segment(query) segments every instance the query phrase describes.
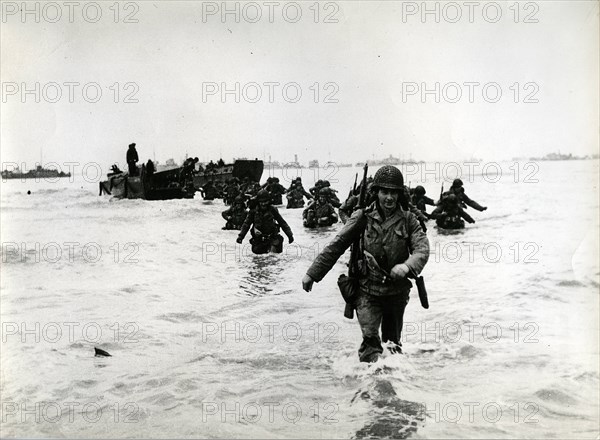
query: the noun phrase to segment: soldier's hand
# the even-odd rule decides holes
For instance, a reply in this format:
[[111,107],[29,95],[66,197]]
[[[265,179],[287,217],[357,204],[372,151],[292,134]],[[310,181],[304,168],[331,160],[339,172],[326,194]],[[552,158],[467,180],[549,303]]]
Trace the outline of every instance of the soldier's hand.
[[293,243],[294,242],[294,238],[295,237],[291,236],[287,238],[289,239],[289,244]]
[[302,285],[303,289],[307,292],[309,292],[313,289],[312,288],[314,281],[308,274],[305,274],[302,280]]
[[238,244],[242,244],[243,239],[240,237],[239,236],[236,240],[236,241]]
[[407,265],[405,264],[398,264],[394,266],[390,272],[390,276],[394,279],[398,279],[405,278],[408,273],[409,273],[409,269]]

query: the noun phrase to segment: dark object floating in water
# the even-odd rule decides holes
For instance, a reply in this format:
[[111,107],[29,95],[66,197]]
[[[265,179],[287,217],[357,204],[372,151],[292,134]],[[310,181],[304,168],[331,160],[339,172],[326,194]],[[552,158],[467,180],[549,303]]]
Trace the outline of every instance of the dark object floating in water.
[[112,355],[105,351],[99,348],[95,347],[94,348],[96,357],[112,357]]

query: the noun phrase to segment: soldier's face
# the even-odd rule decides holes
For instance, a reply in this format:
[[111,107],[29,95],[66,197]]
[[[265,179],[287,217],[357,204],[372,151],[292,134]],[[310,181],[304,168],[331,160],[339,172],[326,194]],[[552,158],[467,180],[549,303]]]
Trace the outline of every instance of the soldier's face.
[[397,190],[395,190],[384,188],[380,188],[377,193],[380,206],[386,210],[390,210],[395,209],[398,203],[399,193]]

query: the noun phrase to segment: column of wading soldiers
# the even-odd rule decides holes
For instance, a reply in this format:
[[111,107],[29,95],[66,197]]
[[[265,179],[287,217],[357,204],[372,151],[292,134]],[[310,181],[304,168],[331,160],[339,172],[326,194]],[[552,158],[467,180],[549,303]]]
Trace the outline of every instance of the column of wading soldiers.
[[[436,205],[422,186],[418,186],[410,193],[404,185],[402,173],[394,166],[384,166],[376,172],[374,179],[361,183],[369,185],[369,202],[365,209],[357,209],[358,191],[352,191],[342,206],[329,182],[319,180],[308,194],[304,189],[300,177],[293,181],[287,192],[288,208],[304,207],[304,196],[310,201],[303,213],[304,226],[309,228],[332,225],[339,220],[333,207],[338,207],[345,226],[329,245],[317,257],[302,280],[303,289],[310,292],[314,282],[322,279],[350,246],[360,237],[363,255],[358,278],[359,294],[354,303],[363,337],[359,350],[359,359],[364,362],[376,362],[383,351],[382,341],[387,343],[391,353],[401,353],[401,335],[404,312],[412,285],[408,278],[418,276],[428,261],[429,253],[429,242],[425,234],[425,222],[432,217],[440,227],[460,227],[463,218],[470,223],[476,222],[462,209],[468,206],[480,211],[488,209],[467,197],[461,179],[455,179],[449,191],[442,194],[435,210],[427,214],[426,205]],[[231,207],[222,214],[227,223],[223,229],[241,229],[236,242],[241,244],[248,231],[252,234],[251,242],[253,254],[282,253],[283,237],[278,233],[282,229],[292,244],[294,238],[291,229],[273,204],[281,204],[285,190],[279,183],[279,178],[269,178],[263,188],[246,178],[242,184],[235,178],[225,183],[220,195]],[[135,144],[130,144],[127,154],[130,175],[137,174],[138,157]],[[251,209],[246,210],[246,198]]]

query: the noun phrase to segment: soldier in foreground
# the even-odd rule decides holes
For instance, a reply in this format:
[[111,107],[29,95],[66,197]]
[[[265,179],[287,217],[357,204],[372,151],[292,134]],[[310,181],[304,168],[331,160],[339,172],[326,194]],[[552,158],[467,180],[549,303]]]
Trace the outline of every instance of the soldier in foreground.
[[283,248],[283,238],[279,233],[281,228],[288,238],[290,245],[294,240],[293,234],[289,226],[279,213],[278,209],[271,205],[271,196],[267,190],[260,190],[256,197],[256,204],[247,215],[236,241],[240,245],[250,229],[252,237],[250,241],[252,248],[252,252],[256,254],[262,254],[270,252],[277,253],[281,253]]
[[398,168],[388,165],[379,169],[374,177],[373,188],[376,194],[376,200],[365,209],[358,209],[347,222],[343,229],[325,249],[319,254],[302,279],[303,289],[307,292],[311,291],[314,282],[322,280],[337,261],[357,238],[364,234],[362,241],[362,257],[359,266],[358,282],[359,292],[354,304],[363,336],[363,340],[358,352],[360,362],[376,362],[383,351],[382,342],[391,342],[390,352],[395,353],[401,352],[401,335],[404,311],[409,299],[409,293],[412,285],[407,276],[417,276],[423,269],[429,258],[429,242],[416,216],[400,205],[407,205],[407,201],[401,200],[404,196],[404,183],[402,174]]

